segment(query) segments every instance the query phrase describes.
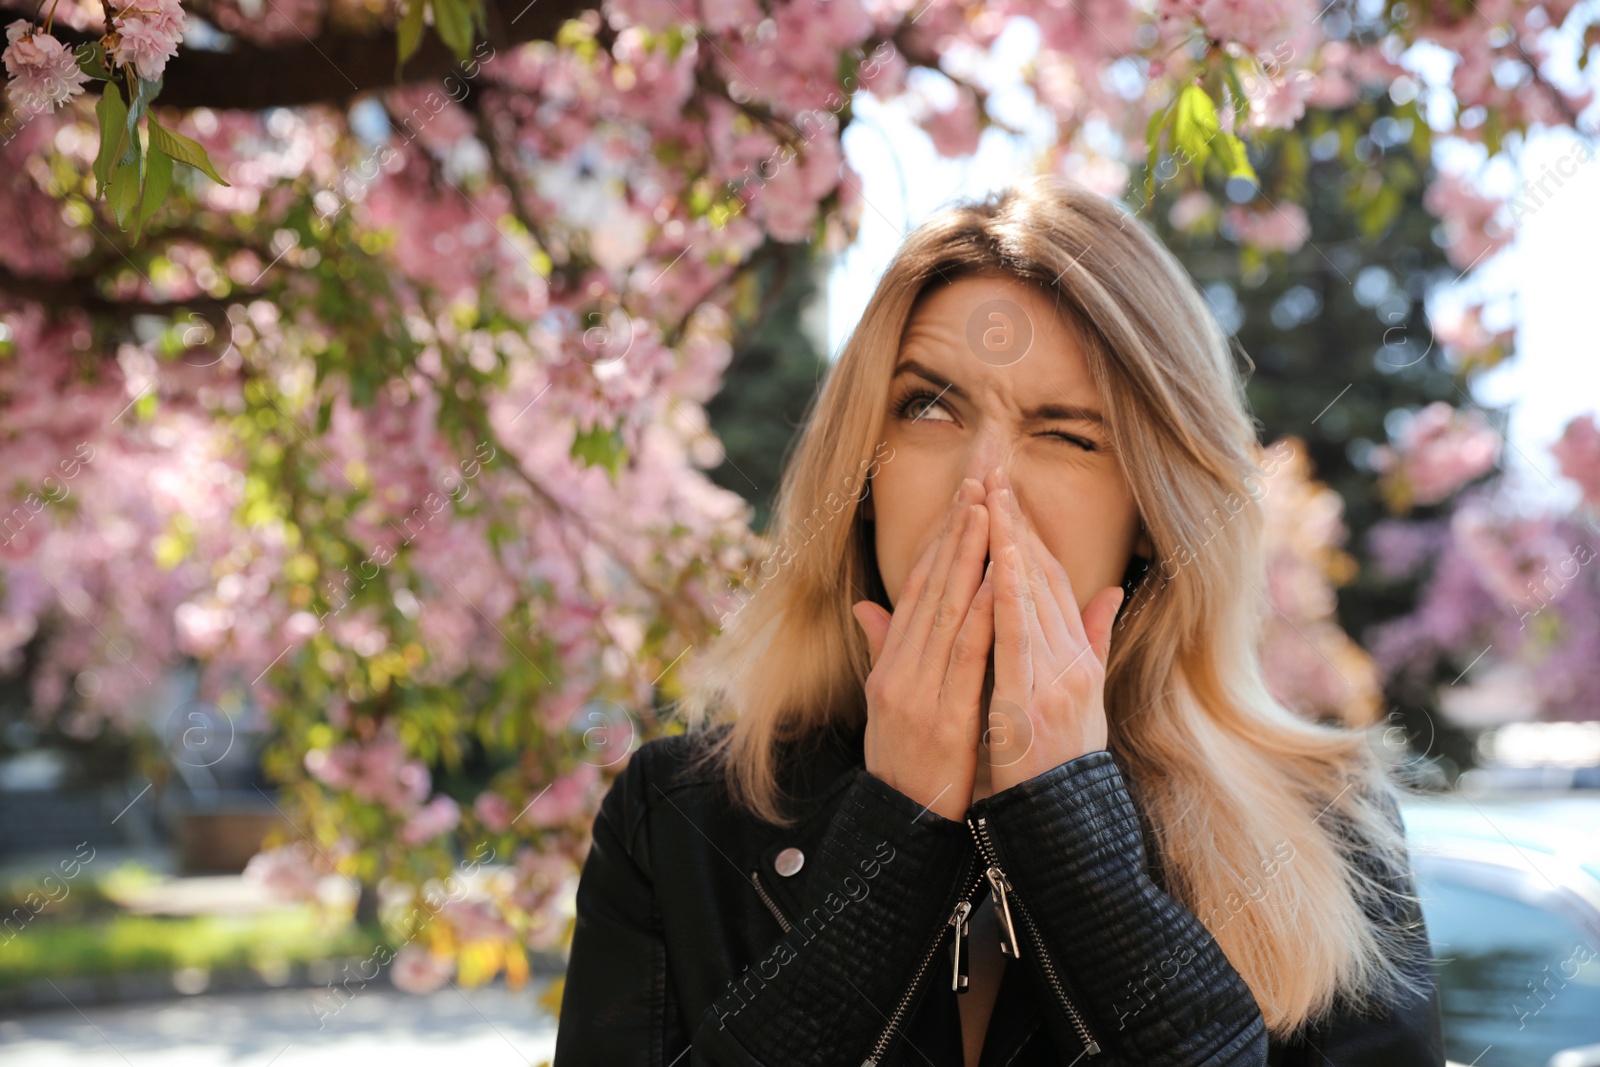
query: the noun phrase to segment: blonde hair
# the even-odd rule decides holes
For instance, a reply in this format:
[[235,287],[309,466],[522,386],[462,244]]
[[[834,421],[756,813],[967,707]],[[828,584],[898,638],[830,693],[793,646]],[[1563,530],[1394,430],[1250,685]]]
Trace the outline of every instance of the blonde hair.
[[1260,445],[1227,340],[1181,264],[1137,221],[1109,200],[1062,178],[1041,175],[982,201],[948,207],[911,233],[887,270],[809,413],[779,489],[772,526],[785,537],[775,570],[725,621],[723,633],[695,663],[677,710],[690,728],[729,723],[701,755],[718,766],[736,803],[771,823],[790,823],[778,804],[783,745],[836,728],[864,725],[868,649],[849,607],[879,586],[857,479],[883,461],[880,436],[903,331],[919,297],[934,286],[977,273],[1019,278],[1042,288],[1081,340],[1131,492],[1155,550],[1152,568],[1117,620],[1105,690],[1111,749],[1151,827],[1166,888],[1202,920],[1253,992],[1270,1031],[1284,1036],[1346,998],[1360,1004],[1417,984],[1402,968],[1404,927],[1382,920],[1404,901],[1405,841],[1389,812],[1393,793],[1362,730],[1307,721],[1274,698],[1265,683],[1258,651],[1266,611]]

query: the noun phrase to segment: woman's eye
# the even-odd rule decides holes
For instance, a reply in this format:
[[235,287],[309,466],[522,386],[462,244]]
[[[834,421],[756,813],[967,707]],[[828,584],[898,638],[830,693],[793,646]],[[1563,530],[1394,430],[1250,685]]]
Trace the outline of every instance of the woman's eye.
[[[917,420],[941,418],[935,413],[944,411],[944,407],[935,394],[923,391],[919,391],[909,394],[900,400],[896,407],[896,412],[899,417]],[[941,421],[950,421],[946,414]]]
[[1044,435],[1056,438],[1070,444],[1074,444],[1085,451],[1092,452],[1097,451],[1098,447],[1094,443],[1083,438],[1057,431],[1051,431]]

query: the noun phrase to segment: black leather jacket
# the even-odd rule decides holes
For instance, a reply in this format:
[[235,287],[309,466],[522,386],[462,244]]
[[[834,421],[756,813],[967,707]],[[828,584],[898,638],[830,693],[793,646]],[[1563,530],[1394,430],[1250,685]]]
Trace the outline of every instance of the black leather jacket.
[[1163,889],[1144,825],[1117,764],[1107,751],[1093,752],[971,804],[965,823],[938,816],[865,771],[860,728],[829,733],[780,764],[794,825],[780,828],[733,809],[714,774],[685,769],[695,733],[655,739],[636,751],[603,800],[577,890],[575,929],[559,1019],[553,1067],[858,1067],[919,1064],[962,1067],[960,1024],[951,948],[957,905],[992,891],[986,867],[998,867],[1021,955],[1007,960],[982,1052],[981,1067],[1224,1067],[1439,1067],[1444,1063],[1437,997],[1428,968],[1429,996],[1367,1015],[1339,1011],[1287,1041],[1271,1040],[1250,991],[1200,921]]

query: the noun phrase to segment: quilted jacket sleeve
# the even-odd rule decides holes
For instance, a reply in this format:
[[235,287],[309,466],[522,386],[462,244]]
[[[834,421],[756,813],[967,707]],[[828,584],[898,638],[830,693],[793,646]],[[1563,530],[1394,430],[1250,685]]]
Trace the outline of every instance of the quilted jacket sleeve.
[[1092,1056],[1083,1063],[1173,1067],[1259,1067],[1267,1063],[1268,1037],[1261,1013],[1250,991],[1201,921],[1149,877],[1138,815],[1111,753],[1100,749],[973,803],[967,815],[986,837],[1011,886],[1013,917],[1018,921],[1024,963],[1035,976],[1055,1043],[1064,1051],[1083,1048],[1071,1019],[1047,977],[1046,960],[1105,1056]]
[[670,1001],[664,935],[649,871],[635,860],[634,843],[644,823],[647,748],[635,752],[602,801],[593,826],[593,842],[582,868],[576,899],[576,921],[563,991],[554,1055],[554,1067],[667,1067],[688,1043],[675,1005]]
[[862,1064],[887,1028],[925,953],[931,949],[964,888],[975,848],[967,826],[929,811],[863,769],[858,769],[823,837],[809,912],[796,918],[795,925],[758,964],[745,973],[700,1019],[694,1037],[694,1051],[720,1067],[833,1067]]

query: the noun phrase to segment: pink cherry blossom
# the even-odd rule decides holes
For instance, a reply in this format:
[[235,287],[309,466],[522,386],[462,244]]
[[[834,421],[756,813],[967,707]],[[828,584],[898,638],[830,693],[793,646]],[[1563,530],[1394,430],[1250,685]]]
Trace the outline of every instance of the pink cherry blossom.
[[1303,208],[1294,203],[1281,202],[1258,209],[1249,209],[1239,205],[1230,205],[1224,212],[1224,222],[1237,242],[1268,251],[1294,252],[1304,245],[1310,235],[1309,221]]
[[[384,737],[371,742],[347,741],[330,749],[311,749],[305,756],[306,769],[315,777],[330,787],[348,790],[360,799],[382,803],[398,812],[412,812],[427,796],[432,785],[428,769],[418,760],[405,760],[402,744],[398,738]],[[437,819],[443,812],[436,811],[432,817]]]
[[[1121,197],[1139,174],[1146,123],[1179,87],[1236,63],[1253,105],[1242,138],[1388,92],[1409,46],[1430,41],[1451,52],[1454,107],[1424,116],[1436,139],[1520,138],[1533,124],[1569,124],[1589,90],[1534,82],[1529,63],[1557,66],[1545,30],[1573,7],[1484,0],[1481,14],[1430,2],[1358,39],[1324,40],[1318,4],[1239,0],[962,5],[906,0],[831,0],[823,5],[613,0],[566,23],[559,39],[504,49],[441,80],[377,93],[391,120],[386,141],[357,136],[345,107],[165,110],[161,118],[205,147],[231,186],[183,182],[153,269],[129,271],[53,177],[87,177],[99,148],[91,115],[70,53],[17,22],[5,58],[18,122],[0,149],[0,265],[16,278],[159,309],[222,300],[223,322],[168,317],[155,341],[143,321],[10,293],[2,301],[0,470],[17,493],[55,498],[0,540],[0,667],[24,668],[35,723],[76,737],[164,728],[162,672],[194,658],[204,700],[247,697],[257,727],[281,726],[272,753],[308,823],[326,826],[351,804],[379,805],[327,850],[383,877],[424,883],[466,834],[421,755],[458,751],[462,733],[515,739],[493,784],[472,801],[478,826],[517,839],[515,864],[481,880],[451,926],[540,948],[558,945],[596,800],[645,721],[585,722],[598,693],[620,708],[653,707],[653,678],[709,638],[729,582],[759,551],[747,503],[706,476],[723,459],[706,413],[732,360],[750,259],[768,240],[847,248],[867,207],[839,143],[859,89],[909,108],[944,155],[962,156],[977,146],[989,49],[1015,17],[1032,18],[1041,48],[1022,74],[1054,131],[1038,167]],[[1356,717],[1390,673],[1425,684],[1436,666],[1509,664],[1504,677],[1533,677],[1529,714],[1581,718],[1600,706],[1600,611],[1593,565],[1566,576],[1582,524],[1479,507],[1426,524],[1383,525],[1368,544],[1379,576],[1421,583],[1417,611],[1353,642],[1336,624],[1337,586],[1353,576],[1338,496],[1296,466],[1271,488],[1264,568],[1272,612],[1263,652],[1274,694],[1307,714]],[[1476,499],[1490,443],[1479,425],[1420,421],[1413,440],[1385,445],[1386,486]],[[1175,226],[1221,224],[1225,237],[1260,249],[1294,251],[1309,239],[1304,209],[1284,195],[1224,208],[1211,174],[1173,208]],[[1463,176],[1443,173],[1428,192],[1459,270],[1502,246],[1517,218]],[[113,56],[142,76],[161,73],[184,32],[176,0],[112,0]],[[215,0],[207,18],[242,42],[299,42],[327,24],[328,0]],[[1433,329],[1463,369],[1508,351],[1514,338],[1470,308]],[[1595,506],[1594,422],[1573,425],[1552,452]],[[253,874],[303,894],[323,859],[286,851],[260,859]],[[614,473],[573,456],[574,435],[613,426],[626,452]],[[397,985],[435,989],[452,967],[413,945],[396,965]],[[52,17],[89,38],[106,32],[99,0],[59,0]],[[313,247],[288,246],[308,201],[334,236]],[[463,694],[462,706],[435,716],[425,686]],[[204,219],[234,219],[244,240],[212,240]],[[473,83],[471,112],[449,98],[460,78]]]
[[557,826],[577,816],[586,809],[591,792],[599,781],[599,768],[591,764],[580,764],[570,772],[557,778],[527,810],[522,820],[534,826]]
[[1445,171],[1437,177],[1424,195],[1424,205],[1442,220],[1448,242],[1447,252],[1451,263],[1461,270],[1470,268],[1511,242],[1512,232],[1497,220],[1503,201],[1480,193],[1461,174]]
[[390,979],[396,988],[404,992],[420,995],[432,993],[443,987],[455,972],[454,961],[447,957],[436,956],[423,946],[412,943],[403,946],[396,952],[389,971]]
[[306,841],[299,841],[258,853],[247,864],[244,873],[246,879],[260,883],[270,891],[287,899],[306,901],[314,899],[322,877],[327,873],[326,865]]
[[8,88],[9,96],[16,108],[25,112],[50,111],[81,93],[89,76],[80,69],[72,52],[53,36],[33,27],[27,20],[18,20],[9,24],[6,31],[8,44],[3,53],[4,66],[11,80]]
[[1370,461],[1374,469],[1387,476],[1403,479],[1409,498],[1419,504],[1431,504],[1442,500],[1492,468],[1499,457],[1501,440],[1499,433],[1475,410],[1461,412],[1440,400],[1426,406],[1412,418],[1403,434],[1392,446],[1382,445],[1373,450]]
[[1585,416],[1575,417],[1568,422],[1560,438],[1550,448],[1551,454],[1557,459],[1562,475],[1578,483],[1584,499],[1591,507],[1600,508],[1600,426],[1597,422],[1595,414],[1591,412]]
[[920,123],[932,139],[936,150],[943,156],[956,157],[971,155],[977,149],[981,132],[977,101],[969,89],[960,87],[953,106],[941,110],[930,105]]
[[161,78],[168,60],[175,55],[186,26],[186,16],[178,0],[129,0],[121,6],[115,7],[112,22],[115,32],[115,39],[108,52],[120,64],[131,65],[144,80],[155,81]]
[[460,822],[460,811],[458,803],[448,796],[441,795],[435,797],[409,818],[401,831],[401,840],[410,845],[420,845],[454,829]]
[[498,792],[485,791],[476,798],[473,806],[475,814],[488,830],[493,833],[503,833],[508,829],[515,814],[506,798]]

